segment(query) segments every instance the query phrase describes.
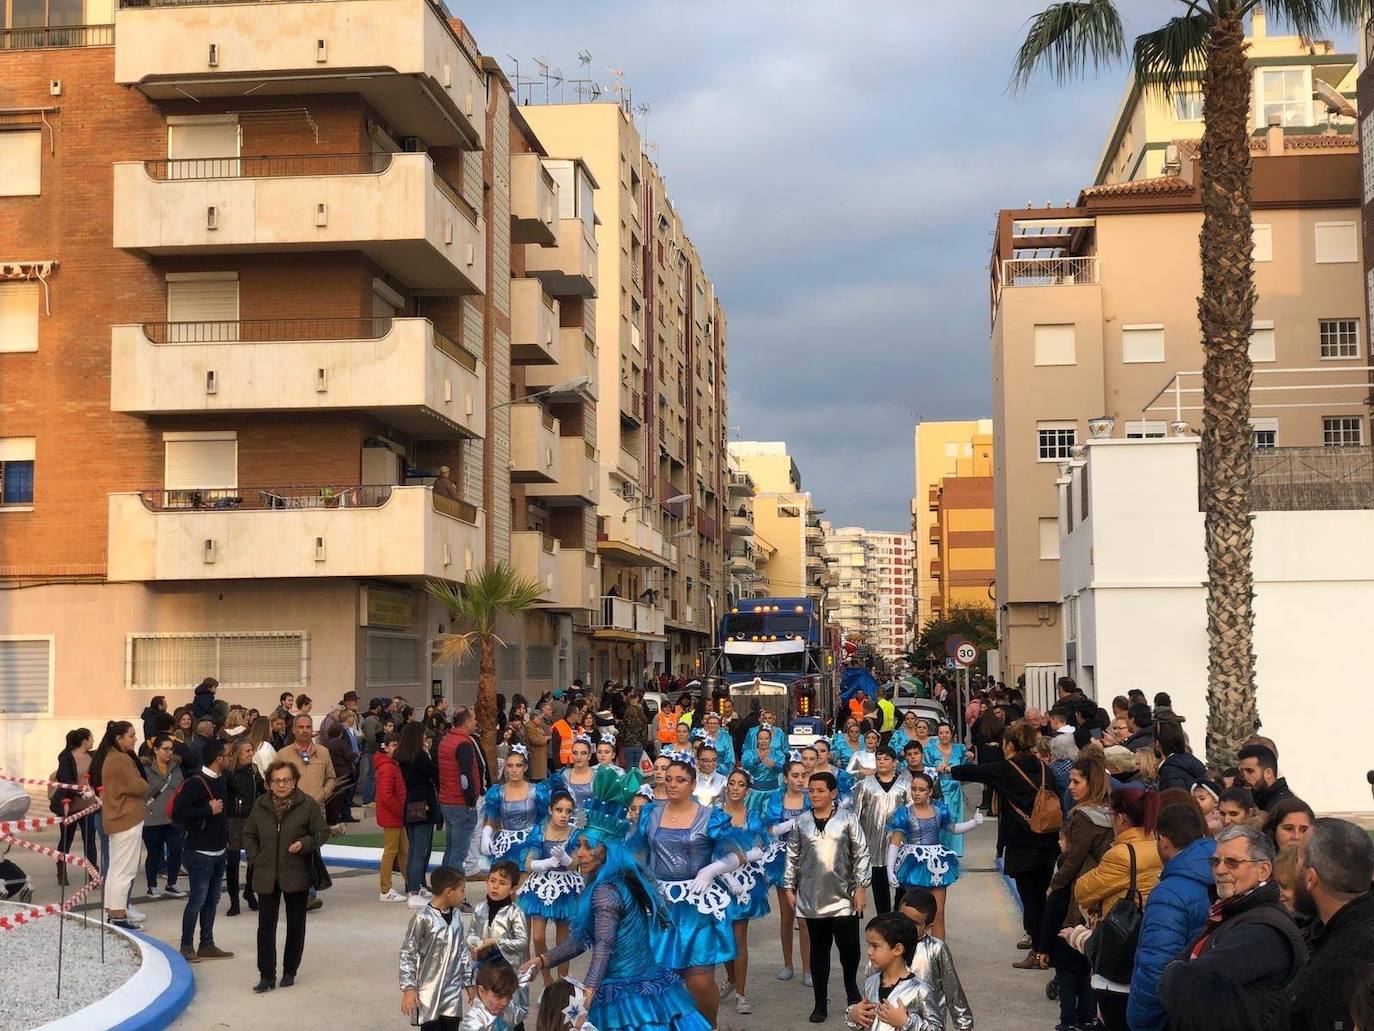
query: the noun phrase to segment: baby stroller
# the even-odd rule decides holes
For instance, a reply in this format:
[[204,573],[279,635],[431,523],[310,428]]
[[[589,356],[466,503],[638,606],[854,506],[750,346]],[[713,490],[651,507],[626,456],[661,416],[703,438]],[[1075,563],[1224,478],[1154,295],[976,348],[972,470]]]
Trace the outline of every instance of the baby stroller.
[[[0,898],[10,901],[28,903],[32,900],[33,889],[28,877],[18,865],[6,858],[0,858]],[[31,804],[31,799],[21,786],[10,781],[0,780],[0,822],[4,822],[22,819],[27,815]],[[6,843],[4,850],[0,855],[7,857],[13,845]]]

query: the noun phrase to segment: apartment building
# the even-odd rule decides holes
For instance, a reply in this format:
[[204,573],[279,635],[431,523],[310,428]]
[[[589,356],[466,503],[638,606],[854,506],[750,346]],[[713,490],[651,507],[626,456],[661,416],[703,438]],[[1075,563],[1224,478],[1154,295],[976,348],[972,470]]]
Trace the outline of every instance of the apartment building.
[[[976,442],[992,441],[992,419],[971,420],[918,422],[913,432],[914,492],[911,504],[912,522],[914,591],[913,606],[916,633],[944,601],[944,576],[938,569],[932,573],[932,562],[940,563],[940,488],[944,478],[958,476],[961,464],[974,457]],[[986,523],[991,528],[991,504]]]
[[770,597],[766,575],[767,560],[772,552],[768,545],[758,540],[754,520],[754,500],[757,489],[752,476],[738,467],[737,463],[727,455],[727,510],[729,535],[728,568],[729,577],[728,598],[732,605],[740,598]]
[[856,527],[833,527],[825,522],[825,547],[834,579],[828,610],[831,620],[840,626],[845,634],[858,633],[884,658],[893,659],[910,650],[912,635],[914,553],[910,534],[893,531],[877,531]]
[[[1338,52],[1332,42],[1295,36],[1270,36],[1262,8],[1254,8],[1246,58],[1252,71],[1253,125],[1259,130],[1275,123],[1291,134],[1319,133],[1334,125],[1348,133],[1355,120],[1348,114],[1333,113],[1316,92],[1318,83],[1349,99],[1356,95],[1357,55]],[[1195,85],[1166,97],[1142,90],[1133,77],[1128,82],[1097,163],[1094,186],[1160,177],[1170,159],[1170,147],[1180,140],[1200,140],[1203,131],[1201,77]]]
[[728,444],[729,459],[751,477],[756,489],[753,510],[755,532],[753,542],[771,596],[807,596],[819,602],[835,582],[828,567],[824,531],[820,518],[824,510],[816,507],[810,493],[802,490],[800,474],[783,441],[759,442],[733,441]]
[[0,118],[0,580],[0,732],[9,761],[46,774],[66,728],[137,714],[155,693],[178,704],[204,675],[219,678],[223,696],[267,711],[283,690],[310,693],[323,708],[345,692],[470,698],[477,670],[433,663],[432,642],[450,623],[422,589],[427,580],[461,581],[489,561],[508,561],[547,587],[538,610],[502,625],[498,672],[504,690],[533,694],[590,669],[590,626],[602,592],[596,513],[600,492],[597,422],[595,182],[575,151],[549,152],[509,100],[509,83],[459,22],[429,0],[254,4],[121,0],[118,9],[48,12],[54,24],[7,29],[0,65],[7,106]]
[[545,145],[556,151],[575,148],[595,178],[597,273],[601,287],[595,303],[600,334],[598,366],[604,394],[596,412],[601,484],[598,545],[603,564],[604,601],[593,619],[594,678],[636,678],[644,671],[692,675],[704,672],[714,617],[727,599],[727,472],[725,451],[725,313],[657,166],[647,156],[634,122],[618,103],[529,105],[520,109]]
[[955,606],[991,607],[995,599],[995,555],[993,467],[993,438],[991,420],[979,420],[977,432],[968,443],[967,452],[953,462],[954,468],[930,489],[929,500],[930,523],[924,542],[929,550],[927,572],[934,589],[930,599],[932,617],[947,613]]
[[[1196,144],[1180,140],[1165,176],[1086,188],[1072,207],[1000,211],[991,264],[991,336],[994,424],[993,471],[997,599],[1002,667],[1008,681],[1036,666],[1057,667],[1073,629],[1060,620],[1056,478],[1087,431],[1117,437],[1158,437],[1200,426],[1202,357],[1195,299],[1201,290],[1197,241],[1201,220]],[[1251,414],[1256,448],[1303,448],[1368,443],[1367,329],[1359,238],[1361,157],[1350,134],[1289,134],[1276,126],[1252,139],[1255,308],[1250,350],[1256,372]]]

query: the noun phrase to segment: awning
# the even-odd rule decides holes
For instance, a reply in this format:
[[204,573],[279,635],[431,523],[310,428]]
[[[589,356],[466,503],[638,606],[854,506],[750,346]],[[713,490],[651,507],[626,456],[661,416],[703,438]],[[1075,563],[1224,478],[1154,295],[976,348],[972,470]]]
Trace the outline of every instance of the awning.
[[805,651],[805,641],[798,639],[788,641],[766,642],[759,642],[731,640],[727,639],[722,646],[725,654],[746,655],[771,655],[801,653]]

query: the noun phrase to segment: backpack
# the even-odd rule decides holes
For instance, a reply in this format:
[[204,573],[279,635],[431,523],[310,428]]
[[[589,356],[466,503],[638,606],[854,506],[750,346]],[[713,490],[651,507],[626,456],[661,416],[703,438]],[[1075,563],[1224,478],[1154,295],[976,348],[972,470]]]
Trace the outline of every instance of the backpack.
[[[1030,815],[1008,801],[1034,833],[1045,833],[1056,832],[1063,827],[1063,813],[1060,799],[1046,786],[1046,770],[1042,762],[1041,767],[1041,781],[1035,795]],[[1014,761],[1010,764],[1027,783],[1034,785],[1028,775]]]
[[195,775],[194,777],[184,780],[175,790],[166,805],[166,815],[174,826],[183,831],[196,829],[177,819],[174,813],[174,808],[183,789],[193,780],[199,780],[205,787],[208,797],[214,797],[208,785],[203,776]]
[[1131,980],[1143,916],[1141,895],[1137,886],[1136,852],[1133,845],[1126,844],[1129,852],[1130,876],[1127,892],[1101,920],[1091,934],[1085,948],[1093,973],[1119,984],[1128,984]]

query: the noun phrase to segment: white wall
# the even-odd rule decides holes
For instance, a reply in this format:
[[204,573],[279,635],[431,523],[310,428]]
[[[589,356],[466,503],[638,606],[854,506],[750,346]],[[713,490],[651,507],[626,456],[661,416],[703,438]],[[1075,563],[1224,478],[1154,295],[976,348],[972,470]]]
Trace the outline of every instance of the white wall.
[[[1093,664],[1098,697],[1106,700],[1131,688],[1169,692],[1197,751],[1202,753],[1206,726],[1207,645],[1202,517],[1197,507],[1197,438],[1089,441],[1086,462],[1072,469],[1066,502],[1075,508],[1074,530],[1066,534],[1061,514],[1061,585],[1064,596],[1079,594],[1081,663]],[[1254,545],[1256,678],[1263,733],[1277,741],[1281,771],[1294,791],[1320,811],[1368,810],[1370,797],[1364,775],[1374,764],[1363,727],[1370,705],[1364,685],[1374,664],[1374,635],[1367,633],[1368,613],[1374,610],[1374,511],[1257,512]],[[1078,521],[1085,469],[1091,517]]]

